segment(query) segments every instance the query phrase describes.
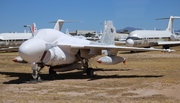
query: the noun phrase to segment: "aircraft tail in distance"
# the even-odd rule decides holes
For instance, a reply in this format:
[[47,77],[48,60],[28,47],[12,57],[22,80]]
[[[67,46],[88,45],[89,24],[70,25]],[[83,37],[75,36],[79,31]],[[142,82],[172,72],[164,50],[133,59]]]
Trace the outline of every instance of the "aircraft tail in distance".
[[31,29],[32,29],[32,33],[36,32],[37,31],[37,27],[35,23],[33,23]]
[[116,33],[116,30],[114,26],[113,25],[113,21],[108,21],[106,22],[105,20],[104,25],[104,30],[100,41],[101,41],[102,44],[107,45],[114,45],[114,33]]
[[56,23],[54,27],[55,30],[61,31],[63,23],[64,23],[64,20],[60,19],[56,20],[58,21],[49,22],[52,23]]
[[77,22],[83,22],[81,21],[74,21],[66,20],[58,19],[57,21],[49,22],[52,23],[56,23],[54,27],[55,30],[61,31],[63,24],[64,23],[68,23],[66,22],[70,23]]
[[169,32],[173,33],[173,25],[174,19],[180,19],[180,16],[171,16],[167,18],[159,18],[155,20],[160,20],[169,19],[169,21],[168,25],[166,29],[166,31],[171,31]]

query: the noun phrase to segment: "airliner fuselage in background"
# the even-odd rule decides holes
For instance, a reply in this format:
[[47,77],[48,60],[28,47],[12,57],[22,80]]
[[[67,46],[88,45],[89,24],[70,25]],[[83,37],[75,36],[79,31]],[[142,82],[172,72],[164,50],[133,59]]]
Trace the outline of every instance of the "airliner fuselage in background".
[[[126,40],[126,45],[132,47],[150,47],[154,46],[161,45],[164,47],[162,48],[169,49],[170,46],[176,45],[180,45],[180,39],[177,35],[173,33],[173,20],[176,19],[180,19],[180,17],[178,16],[170,16],[168,26],[166,30],[136,30],[131,32]],[[162,19],[166,19],[168,18],[164,18]]]
[[13,47],[19,46],[21,44],[23,44],[21,43],[28,39],[32,36],[32,33],[1,33],[0,36],[0,48],[4,48]]
[[18,51],[18,47],[25,41],[32,37],[33,33],[37,31],[37,28],[35,23],[34,22],[31,28],[31,33],[25,33],[27,32],[21,33],[0,33],[0,51]]

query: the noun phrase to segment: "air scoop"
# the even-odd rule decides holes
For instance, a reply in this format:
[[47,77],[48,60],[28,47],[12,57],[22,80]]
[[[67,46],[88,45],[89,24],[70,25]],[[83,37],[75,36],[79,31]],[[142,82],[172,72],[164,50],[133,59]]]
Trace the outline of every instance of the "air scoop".
[[26,41],[20,45],[18,53],[19,53],[20,57],[22,57],[22,59],[30,63],[35,62],[40,62],[41,57],[44,52],[46,47],[45,46],[45,42],[43,40],[35,38],[31,39],[30,39]]

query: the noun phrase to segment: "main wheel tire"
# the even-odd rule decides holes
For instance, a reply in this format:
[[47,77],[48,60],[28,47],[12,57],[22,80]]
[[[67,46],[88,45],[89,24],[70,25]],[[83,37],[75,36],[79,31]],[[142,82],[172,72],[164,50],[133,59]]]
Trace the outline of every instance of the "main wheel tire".
[[91,68],[87,68],[86,72],[88,76],[94,76],[94,70]]
[[171,48],[167,45],[163,45],[163,49],[168,49]]
[[56,74],[56,71],[52,70],[54,69],[49,68],[49,74]]

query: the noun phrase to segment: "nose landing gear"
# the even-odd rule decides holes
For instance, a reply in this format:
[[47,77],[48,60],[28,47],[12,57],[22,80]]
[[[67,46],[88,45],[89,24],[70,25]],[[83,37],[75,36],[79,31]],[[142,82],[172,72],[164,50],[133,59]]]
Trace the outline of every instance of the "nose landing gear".
[[31,62],[31,67],[33,71],[32,76],[34,80],[42,81],[40,75],[40,71],[45,67],[42,65],[41,64],[40,69],[38,69],[38,63],[37,65],[34,61],[32,64]]

